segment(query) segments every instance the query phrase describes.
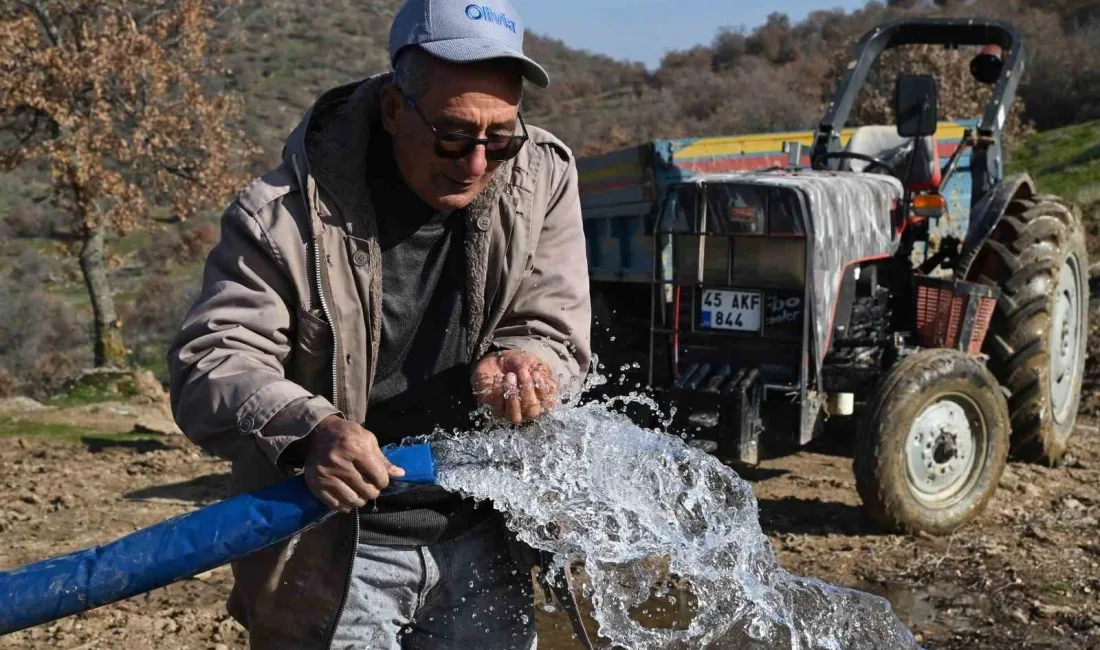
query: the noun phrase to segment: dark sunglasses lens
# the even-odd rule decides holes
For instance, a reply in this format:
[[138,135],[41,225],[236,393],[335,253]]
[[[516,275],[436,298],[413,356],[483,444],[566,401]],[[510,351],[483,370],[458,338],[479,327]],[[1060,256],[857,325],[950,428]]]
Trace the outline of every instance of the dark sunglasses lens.
[[524,145],[526,138],[522,136],[514,136],[501,140],[490,143],[486,150],[486,155],[487,159],[497,161],[510,159],[517,155]]
[[472,150],[475,145],[475,141],[469,137],[460,134],[448,133],[444,132],[437,135],[437,149],[442,157],[452,158],[460,158],[465,156]]
[[[479,143],[479,140],[458,134],[439,133],[436,140],[436,153],[439,157],[447,159],[460,159],[470,154]],[[486,148],[486,159],[494,161],[508,160],[516,156],[522,148],[526,140],[525,136],[514,136],[489,142]]]

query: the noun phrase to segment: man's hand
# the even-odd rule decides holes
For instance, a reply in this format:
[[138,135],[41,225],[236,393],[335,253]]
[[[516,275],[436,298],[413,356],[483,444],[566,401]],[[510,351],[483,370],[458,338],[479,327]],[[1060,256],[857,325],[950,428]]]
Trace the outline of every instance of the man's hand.
[[489,404],[495,416],[504,417],[515,424],[527,419],[537,418],[555,406],[557,397],[557,385],[548,366],[535,356],[524,351],[506,350],[488,355],[476,364],[472,377],[473,389],[479,404]]
[[392,464],[382,453],[374,434],[353,422],[334,415],[326,418],[307,436],[308,450],[304,469],[307,486],[316,497],[331,508],[344,512],[365,506],[367,502],[377,498],[382,490],[388,486],[391,477],[397,478],[405,474],[404,470]]

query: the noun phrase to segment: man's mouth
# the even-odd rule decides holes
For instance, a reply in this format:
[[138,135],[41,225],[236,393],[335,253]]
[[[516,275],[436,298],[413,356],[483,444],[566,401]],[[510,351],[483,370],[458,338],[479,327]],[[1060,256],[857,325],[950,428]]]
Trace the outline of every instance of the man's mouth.
[[454,179],[444,174],[442,176],[446,183],[457,188],[466,189],[474,185],[478,179],[458,180]]

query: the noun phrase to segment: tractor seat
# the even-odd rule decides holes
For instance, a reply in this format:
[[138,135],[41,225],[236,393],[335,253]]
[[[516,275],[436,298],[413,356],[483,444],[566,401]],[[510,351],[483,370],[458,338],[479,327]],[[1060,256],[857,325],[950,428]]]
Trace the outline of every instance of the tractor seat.
[[[859,153],[877,158],[891,165],[894,170],[893,175],[904,182],[909,166],[909,157],[912,150],[912,139],[899,136],[895,126],[863,126],[855,129],[844,151]],[[918,158],[909,187],[911,191],[938,189],[941,179],[941,172],[938,158],[936,137],[932,134],[918,139]],[[852,159],[841,159],[839,169],[845,171],[864,172],[870,165],[866,161]],[[882,173],[881,168],[873,167],[868,171],[872,173]]]

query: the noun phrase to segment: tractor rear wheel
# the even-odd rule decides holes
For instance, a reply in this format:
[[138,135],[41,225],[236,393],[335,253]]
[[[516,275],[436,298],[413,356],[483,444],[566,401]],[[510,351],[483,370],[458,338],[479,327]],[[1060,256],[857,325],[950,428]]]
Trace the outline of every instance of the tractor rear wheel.
[[868,516],[890,532],[948,534],[977,517],[995,492],[1008,454],[1009,424],[1006,402],[996,380],[980,360],[951,349],[927,349],[914,354],[895,364],[862,414],[856,441],[854,468],[857,488]]
[[975,262],[970,276],[979,281],[998,286],[1003,292],[984,344],[984,352],[990,356],[990,368],[1003,386],[1010,390],[1009,409],[1012,426],[1012,455],[1022,460],[1054,465],[1062,459],[1075,424],[1085,363],[1088,309],[1088,260],[1080,217],[1058,197],[1041,195],[1012,201]]

